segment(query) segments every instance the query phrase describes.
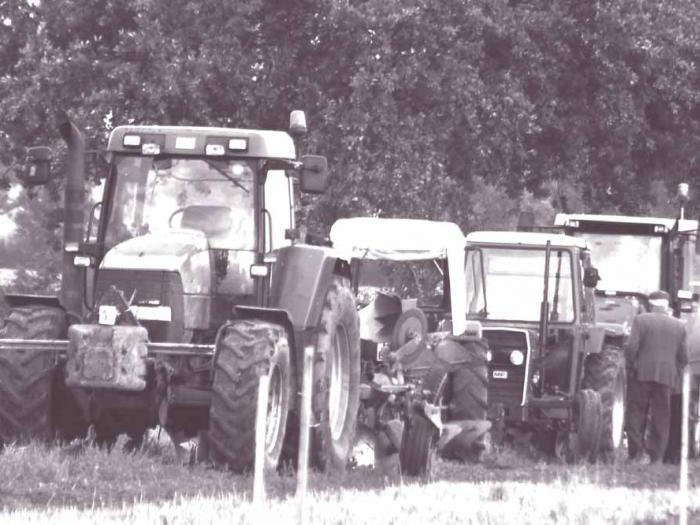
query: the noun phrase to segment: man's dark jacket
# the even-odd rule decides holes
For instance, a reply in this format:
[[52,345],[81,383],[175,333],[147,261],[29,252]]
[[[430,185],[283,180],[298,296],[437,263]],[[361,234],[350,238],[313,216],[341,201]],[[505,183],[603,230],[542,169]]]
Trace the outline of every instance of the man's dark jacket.
[[636,378],[640,381],[648,381],[660,383],[673,388],[679,379],[679,373],[688,362],[688,353],[685,323],[665,313],[659,312],[650,312],[638,315],[634,319],[630,337],[627,347],[627,359],[632,369],[636,371]]

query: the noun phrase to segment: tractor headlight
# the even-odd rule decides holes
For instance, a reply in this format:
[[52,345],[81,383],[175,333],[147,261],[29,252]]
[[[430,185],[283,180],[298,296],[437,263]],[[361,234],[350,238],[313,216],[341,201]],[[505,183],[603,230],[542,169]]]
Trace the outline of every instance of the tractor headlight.
[[518,350],[513,350],[510,354],[510,360],[512,364],[518,366],[523,364],[525,359],[525,355],[522,351]]

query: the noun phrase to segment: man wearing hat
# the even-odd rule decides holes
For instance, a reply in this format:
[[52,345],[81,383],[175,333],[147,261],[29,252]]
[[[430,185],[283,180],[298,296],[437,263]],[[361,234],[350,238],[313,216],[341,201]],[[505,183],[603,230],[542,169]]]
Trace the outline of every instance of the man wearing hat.
[[647,448],[651,462],[657,462],[662,459],[667,446],[669,431],[671,394],[681,372],[688,362],[688,353],[685,326],[683,322],[670,315],[670,295],[664,291],[654,291],[649,296],[650,311],[639,315],[634,318],[627,348],[628,381],[627,398],[628,417],[627,424],[627,433],[630,459],[640,459],[645,451],[644,440],[648,412],[650,412]]

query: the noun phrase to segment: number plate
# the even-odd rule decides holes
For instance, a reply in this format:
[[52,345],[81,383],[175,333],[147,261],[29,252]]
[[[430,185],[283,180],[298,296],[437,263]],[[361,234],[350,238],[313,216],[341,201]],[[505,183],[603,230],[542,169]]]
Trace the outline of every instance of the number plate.
[[492,377],[495,379],[507,379],[508,377],[508,372],[504,370],[494,370],[492,373]]
[[100,305],[98,311],[99,319],[98,321],[100,325],[115,325],[118,315],[118,310],[116,306],[110,305]]

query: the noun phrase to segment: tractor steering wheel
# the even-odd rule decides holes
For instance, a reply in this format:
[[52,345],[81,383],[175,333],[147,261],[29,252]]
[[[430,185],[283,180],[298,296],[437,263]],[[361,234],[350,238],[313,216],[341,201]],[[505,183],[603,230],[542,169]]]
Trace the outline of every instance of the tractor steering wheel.
[[174,217],[178,214],[183,212],[187,207],[180,207],[171,213],[168,220],[168,225],[171,229],[173,227],[172,222]]

